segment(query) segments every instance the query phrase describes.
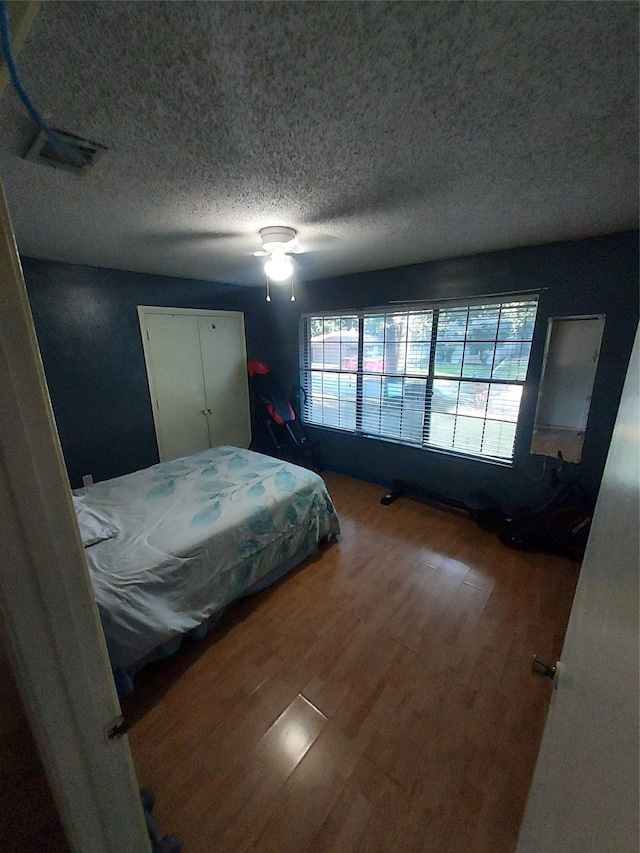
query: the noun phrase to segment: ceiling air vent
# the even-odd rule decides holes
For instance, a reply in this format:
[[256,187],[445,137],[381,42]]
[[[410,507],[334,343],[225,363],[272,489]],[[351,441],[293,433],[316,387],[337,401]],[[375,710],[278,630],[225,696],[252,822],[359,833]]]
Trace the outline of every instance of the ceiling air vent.
[[59,130],[55,130],[56,137],[60,140],[59,144],[54,144],[44,131],[40,131],[24,158],[29,161],[36,162],[56,168],[82,175],[89,171],[107,149],[98,143]]

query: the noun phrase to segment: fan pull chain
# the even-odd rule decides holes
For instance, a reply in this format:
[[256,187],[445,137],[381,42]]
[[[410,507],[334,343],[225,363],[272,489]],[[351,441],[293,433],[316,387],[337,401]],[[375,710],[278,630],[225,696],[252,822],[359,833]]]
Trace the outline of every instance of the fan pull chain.
[[269,275],[267,275],[265,276],[266,280],[266,301],[271,303]]
[[291,276],[291,295],[290,299],[291,303],[296,301],[295,295],[294,284],[295,274],[294,269],[292,269]]

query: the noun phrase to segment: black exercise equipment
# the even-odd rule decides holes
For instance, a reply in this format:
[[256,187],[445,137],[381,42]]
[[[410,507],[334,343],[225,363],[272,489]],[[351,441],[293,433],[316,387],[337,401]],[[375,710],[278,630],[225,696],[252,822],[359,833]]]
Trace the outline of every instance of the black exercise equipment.
[[504,544],[517,549],[529,549],[553,552],[578,560],[583,558],[590,530],[593,514],[593,503],[583,488],[577,482],[573,481],[561,487],[559,492],[536,511],[516,514],[511,518],[505,519],[503,527],[499,534],[500,541]]
[[482,529],[497,533],[501,542],[505,545],[516,549],[542,551],[560,554],[579,561],[583,558],[593,515],[593,503],[583,488],[575,481],[566,484],[550,499],[537,510],[518,512],[507,518],[499,506],[491,496],[480,492],[473,493],[463,500],[452,499],[400,480],[396,480],[392,490],[381,499],[380,503],[387,506],[404,494],[444,506],[468,512]]
[[380,504],[389,505],[399,498],[406,495],[451,508],[467,512],[483,530],[495,531],[501,524],[504,519],[504,515],[500,507],[492,497],[487,494],[480,492],[471,493],[465,500],[459,500],[447,497],[402,480],[394,480],[392,490],[381,499]]

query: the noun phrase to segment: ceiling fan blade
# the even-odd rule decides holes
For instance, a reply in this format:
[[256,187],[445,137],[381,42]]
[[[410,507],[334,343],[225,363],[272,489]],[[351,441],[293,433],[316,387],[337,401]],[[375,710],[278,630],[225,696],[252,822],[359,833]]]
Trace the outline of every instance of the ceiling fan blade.
[[247,235],[237,232],[209,231],[205,230],[167,230],[150,233],[145,237],[149,242],[157,244],[165,244],[169,245],[195,243],[205,243],[217,241],[225,241],[244,237]]
[[306,254],[314,252],[320,252],[328,248],[334,248],[339,243],[343,242],[342,238],[332,235],[319,233],[305,238],[301,242],[293,251],[297,254]]
[[383,216],[411,207],[419,206],[441,191],[446,182],[446,175],[436,174],[417,180],[408,176],[398,176],[395,180],[381,179],[376,182],[374,187],[365,187],[353,188],[341,198],[338,196],[324,207],[316,210],[313,215],[307,218],[307,222],[312,225]]

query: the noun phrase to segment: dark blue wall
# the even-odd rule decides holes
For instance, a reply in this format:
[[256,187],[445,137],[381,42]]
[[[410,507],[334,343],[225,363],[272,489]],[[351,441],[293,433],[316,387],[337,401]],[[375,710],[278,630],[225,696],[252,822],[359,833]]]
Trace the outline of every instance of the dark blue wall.
[[521,505],[535,505],[550,493],[549,475],[539,481],[542,458],[528,455],[548,317],[604,312],[607,319],[582,464],[565,466],[565,477],[580,475],[582,483],[595,496],[601,478],[638,318],[638,232],[627,233],[492,253],[448,261],[402,267],[300,284],[296,303],[291,303],[285,292],[274,288],[272,303],[265,303],[263,290],[27,259],[22,263],[54,409],[72,486],[78,485],[82,474],[91,473],[100,480],[153,464],[158,458],[136,307],[141,304],[245,311],[249,358],[267,359],[286,391],[298,387],[298,330],[300,313],[383,306],[394,300],[454,298],[541,289],[539,309],[513,467],[465,459],[441,452],[427,451],[324,429],[309,429],[320,442],[326,467],[387,485],[398,477],[459,499],[476,490],[488,491],[508,509]]
[[137,311],[139,305],[238,310],[237,297],[241,287],[30,259],[22,259],[23,269],[46,376],[71,485],[81,485],[81,476],[90,472],[99,481],[157,463],[158,455]]
[[266,305],[263,294],[251,292],[243,307],[253,328],[262,330],[262,341],[252,337],[251,344],[255,357],[263,357],[275,367],[287,389],[298,386],[298,330],[300,313],[383,306],[394,300],[439,299],[533,290],[541,290],[528,379],[524,394],[513,467],[461,458],[447,453],[417,449],[320,428],[308,429],[321,443],[325,464],[330,468],[387,485],[395,478],[410,480],[422,487],[460,499],[477,490],[489,492],[509,510],[522,506],[535,506],[551,494],[550,466],[541,480],[543,458],[528,455],[548,317],[606,313],[606,325],[581,465],[566,465],[563,474],[565,480],[580,475],[580,481],[595,498],[600,482],[638,320],[638,235],[636,231],[366,273],[300,284],[296,303],[274,288],[272,303]]

